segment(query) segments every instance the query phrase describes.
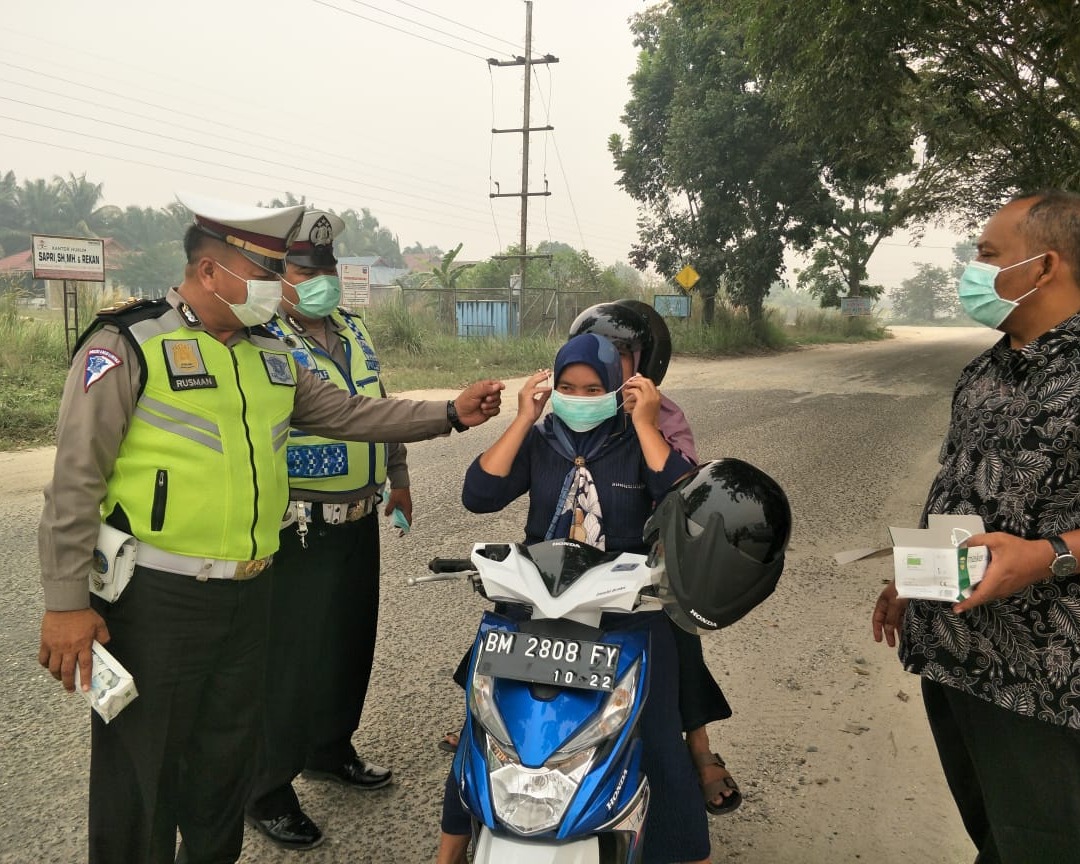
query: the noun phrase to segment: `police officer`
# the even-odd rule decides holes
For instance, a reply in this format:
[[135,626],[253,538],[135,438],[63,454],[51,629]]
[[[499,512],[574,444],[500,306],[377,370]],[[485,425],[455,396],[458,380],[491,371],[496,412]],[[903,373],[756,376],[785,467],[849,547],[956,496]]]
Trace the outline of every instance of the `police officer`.
[[[248,822],[283,849],[312,849],[324,840],[320,829],[302,810],[292,782],[299,773],[362,790],[380,789],[391,781],[391,771],[359,758],[350,740],[359,725],[374,656],[379,600],[379,496],[388,477],[392,486],[385,512],[397,509],[411,522],[412,509],[405,445],[330,440],[293,429],[287,446],[291,498],[272,572],[270,663],[264,754],[247,807]],[[341,219],[332,213],[312,209],[304,214],[299,232],[287,251],[279,314],[266,326],[290,348],[297,363],[348,392],[377,397],[384,395],[379,376],[380,366],[363,320],[343,309],[333,241],[345,227]]]
[[[261,724],[270,581],[261,577],[278,546],[280,523],[289,499],[285,449],[291,426],[335,438],[394,441],[419,440],[481,423],[498,411],[501,382],[477,382],[449,403],[374,399],[349,394],[298,366],[290,352],[264,326],[278,306],[285,249],[302,216],[302,207],[269,210],[189,197],[182,201],[197,215],[184,240],[187,261],[183,281],[164,298],[101,313],[80,341],[61,401],[55,466],[39,528],[39,550],[45,601],[39,662],[71,692],[78,666],[84,691],[91,683],[91,642],[98,640],[132,673],[139,696],[108,724],[92,716],[89,827],[90,864],[174,861],[177,827],[183,837],[178,859],[190,863],[236,861],[242,845],[244,808]],[[122,594],[110,604],[87,592],[101,522],[135,537],[137,567]]]

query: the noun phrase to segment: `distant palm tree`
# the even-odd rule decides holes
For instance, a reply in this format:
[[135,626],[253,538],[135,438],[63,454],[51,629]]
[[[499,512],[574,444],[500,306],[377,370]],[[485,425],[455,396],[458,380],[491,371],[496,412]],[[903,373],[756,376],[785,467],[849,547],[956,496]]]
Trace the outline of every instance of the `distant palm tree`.
[[70,171],[67,180],[58,175],[54,177],[55,188],[59,203],[61,220],[65,223],[65,229],[79,235],[92,237],[99,236],[95,229],[104,227],[101,219],[102,213],[97,206],[103,195],[103,184],[87,181],[85,173],[77,177]]
[[458,280],[465,271],[474,266],[475,262],[455,265],[455,259],[463,247],[461,242],[456,247],[443,255],[441,262],[438,266],[433,267],[431,271],[420,275],[425,276],[430,276],[442,290],[452,291],[456,288]]
[[4,256],[9,245],[7,234],[13,230],[13,226],[17,212],[17,195],[18,185],[14,172],[9,170],[6,174],[0,175],[0,257]]
[[16,191],[17,224],[10,226],[25,231],[27,249],[30,242],[29,237],[30,233],[60,233],[66,226],[61,216],[59,195],[55,186],[40,178],[36,180],[24,180]]

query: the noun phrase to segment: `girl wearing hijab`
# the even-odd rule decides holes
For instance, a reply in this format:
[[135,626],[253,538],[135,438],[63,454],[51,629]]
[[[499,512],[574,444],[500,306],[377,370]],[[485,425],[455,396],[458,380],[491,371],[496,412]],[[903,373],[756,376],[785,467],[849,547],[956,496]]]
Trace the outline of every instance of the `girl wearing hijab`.
[[[518,414],[499,439],[473,462],[466,474],[462,497],[465,507],[475,513],[497,512],[526,492],[529,496],[525,544],[568,536],[610,551],[647,552],[642,540],[643,527],[655,504],[695,464],[669,445],[659,430],[660,394],[652,382],[637,375],[624,383],[618,351],[607,338],[589,332],[572,338],[557,353],[554,365],[554,389],[547,385],[548,369],[530,376],[518,394]],[[694,767],[683,739],[678,712],[670,709],[678,703],[677,655],[672,631],[662,613],[637,613],[626,617],[620,626],[639,626],[650,630],[654,671],[650,678],[650,693],[642,714],[643,766],[652,791],[645,829],[644,861],[650,864],[708,861],[709,839],[705,811]],[[464,863],[471,824],[449,777],[443,811],[439,864]],[[633,403],[632,414],[623,410],[623,398]],[[550,400],[552,413],[539,419]]]

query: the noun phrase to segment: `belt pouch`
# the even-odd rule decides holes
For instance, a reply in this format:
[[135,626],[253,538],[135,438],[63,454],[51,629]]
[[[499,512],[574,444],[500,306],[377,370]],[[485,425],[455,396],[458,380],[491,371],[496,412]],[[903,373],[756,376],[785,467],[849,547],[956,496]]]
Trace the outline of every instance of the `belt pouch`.
[[93,554],[93,562],[89,575],[90,591],[109,602],[116,601],[130,580],[135,567],[136,550],[138,541],[130,535],[102,522]]

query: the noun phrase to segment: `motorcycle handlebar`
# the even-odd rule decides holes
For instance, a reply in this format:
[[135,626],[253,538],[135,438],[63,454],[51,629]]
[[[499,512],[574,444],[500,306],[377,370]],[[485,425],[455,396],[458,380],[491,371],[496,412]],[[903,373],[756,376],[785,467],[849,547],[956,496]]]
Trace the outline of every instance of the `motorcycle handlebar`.
[[459,573],[476,570],[475,566],[470,559],[440,558],[435,558],[428,564],[428,569],[435,573]]
[[466,574],[453,572],[455,573],[444,573],[415,577],[410,577],[406,579],[406,585],[411,586],[427,583],[441,581],[455,581],[466,577]]

